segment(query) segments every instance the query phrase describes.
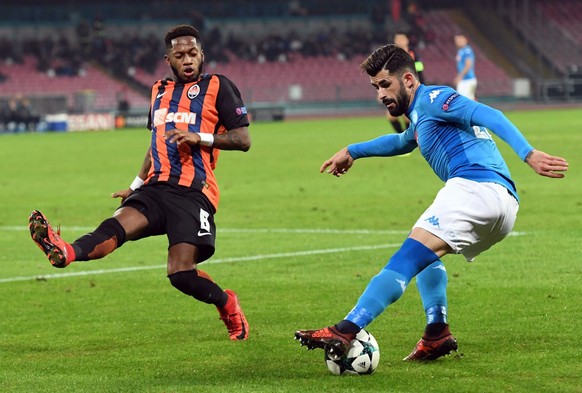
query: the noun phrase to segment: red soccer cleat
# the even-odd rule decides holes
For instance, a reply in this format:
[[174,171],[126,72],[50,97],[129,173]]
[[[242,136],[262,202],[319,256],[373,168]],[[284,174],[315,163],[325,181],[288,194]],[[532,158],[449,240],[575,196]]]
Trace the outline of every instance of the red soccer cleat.
[[249,326],[245,316],[240,306],[237,295],[234,291],[228,289],[223,292],[228,293],[229,299],[224,308],[218,310],[220,314],[220,318],[225,324],[228,330],[230,339],[234,341],[243,340],[247,340],[249,333]]
[[457,340],[450,333],[439,339],[433,340],[425,339],[424,337],[419,340],[415,348],[407,357],[402,360],[407,361],[417,361],[434,360],[438,358],[449,354],[458,349]]
[[310,350],[317,348],[320,348],[336,356],[341,357],[348,349],[352,340],[355,338],[356,334],[347,334],[341,333],[333,326],[328,327],[316,330],[299,330],[295,332],[295,339],[300,341],[301,345],[306,346]]
[[69,265],[71,261],[67,261],[67,244],[60,236],[60,229],[58,229],[56,233],[52,228],[43,214],[39,210],[34,210],[29,217],[29,228],[32,239],[45,254],[52,265],[58,268],[63,268]]

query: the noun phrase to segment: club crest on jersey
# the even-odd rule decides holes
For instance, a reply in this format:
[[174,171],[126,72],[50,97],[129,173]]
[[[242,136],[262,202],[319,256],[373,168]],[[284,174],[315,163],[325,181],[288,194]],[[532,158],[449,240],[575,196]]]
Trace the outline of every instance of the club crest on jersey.
[[195,84],[188,89],[187,95],[189,99],[193,99],[197,97],[198,96],[200,92],[200,88],[198,84]]
[[410,116],[410,119],[413,124],[416,124],[418,120],[418,112],[415,110],[413,110]]
[[450,105],[450,104],[455,98],[459,96],[459,94],[457,93],[455,93],[453,94],[447,98],[445,102],[442,106],[442,110],[446,111],[449,109]]

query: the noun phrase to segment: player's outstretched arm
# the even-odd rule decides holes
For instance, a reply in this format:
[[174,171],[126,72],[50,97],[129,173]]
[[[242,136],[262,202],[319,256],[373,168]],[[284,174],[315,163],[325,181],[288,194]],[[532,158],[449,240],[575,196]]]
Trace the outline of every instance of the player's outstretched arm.
[[144,181],[147,177],[148,172],[151,165],[151,156],[150,154],[151,148],[148,148],[147,152],[138,175],[129,187],[126,189],[115,192],[110,195],[114,198],[121,198],[123,203],[128,196],[136,189],[143,185]]
[[325,161],[322,165],[320,169],[320,173],[326,172],[338,177],[346,173],[350,169],[354,162],[354,160],[349,153],[347,147],[342,149],[336,153],[329,159]]
[[538,150],[532,150],[525,159],[526,163],[537,173],[542,176],[553,178],[562,178],[566,176],[563,172],[566,172],[568,168],[568,163],[565,158],[553,156]]

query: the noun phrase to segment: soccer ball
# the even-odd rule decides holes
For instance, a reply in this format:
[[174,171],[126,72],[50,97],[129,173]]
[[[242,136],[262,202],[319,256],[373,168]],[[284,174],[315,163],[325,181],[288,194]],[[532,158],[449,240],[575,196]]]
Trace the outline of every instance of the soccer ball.
[[380,355],[379,347],[375,338],[367,331],[362,329],[351,342],[347,352],[342,357],[338,357],[325,350],[325,362],[330,372],[335,375],[352,375],[371,374],[377,367],[379,363]]

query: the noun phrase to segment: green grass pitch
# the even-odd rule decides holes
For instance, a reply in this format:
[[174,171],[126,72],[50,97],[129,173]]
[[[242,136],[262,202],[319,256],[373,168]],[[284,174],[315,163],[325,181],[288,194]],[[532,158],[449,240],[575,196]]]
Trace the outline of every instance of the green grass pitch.
[[103,260],[74,264],[63,270],[53,269],[29,237],[26,225],[30,210],[42,209],[54,225],[61,223],[63,238],[72,241],[111,215],[119,201],[109,198],[112,192],[127,187],[138,171],[149,142],[145,130],[7,135],[0,136],[0,245],[0,392],[494,392],[582,392],[582,355],[580,342],[582,313],[582,187],[581,176],[582,117],[579,109],[506,113],[538,149],[568,158],[571,170],[563,181],[539,177],[496,137],[523,198],[514,234],[469,264],[460,255],[443,258],[449,273],[450,324],[459,342],[459,354],[426,364],[409,364],[400,360],[410,352],[423,331],[424,317],[415,285],[411,284],[405,295],[369,326],[381,348],[380,366],[373,375],[358,377],[335,377],[326,370],[322,351],[307,351],[292,339],[295,329],[322,327],[338,321],[350,310],[370,278],[380,270],[442,185],[417,151],[407,157],[360,159],[349,174],[339,179],[318,172],[321,163],[346,144],[369,139],[391,130],[380,112],[377,117],[259,123],[250,126],[254,145],[248,153],[222,151],[216,171],[223,197],[216,218],[218,228],[217,251],[211,262],[200,265],[224,287],[236,289],[252,328],[247,342],[230,342],[215,309],[178,293],[165,278],[166,237],[130,242]]

